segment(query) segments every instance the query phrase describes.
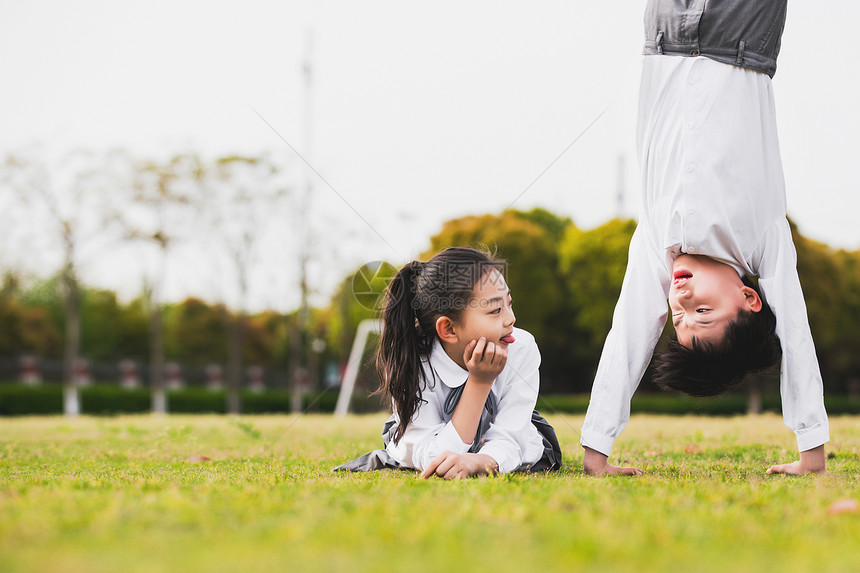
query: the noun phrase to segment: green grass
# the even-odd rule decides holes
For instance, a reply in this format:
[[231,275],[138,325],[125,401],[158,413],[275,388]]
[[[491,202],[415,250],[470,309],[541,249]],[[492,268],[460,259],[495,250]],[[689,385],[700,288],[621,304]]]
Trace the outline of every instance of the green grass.
[[796,459],[793,437],[777,416],[720,418],[638,415],[616,444],[613,459],[645,469],[643,478],[589,478],[582,474],[578,434],[582,416],[547,416],[558,432],[566,459],[562,472],[550,475],[506,475],[454,482],[418,479],[413,472],[331,473],[329,468],[378,446],[382,414],[335,419],[329,416],[132,416],[68,420],[60,417],[0,419],[0,569],[4,571],[241,571],[402,570],[406,571],[537,570],[725,571],[729,570],[856,571],[860,562],[860,512],[828,516],[827,507],[840,498],[860,499],[860,417],[832,417],[827,476],[765,476],[768,464]]

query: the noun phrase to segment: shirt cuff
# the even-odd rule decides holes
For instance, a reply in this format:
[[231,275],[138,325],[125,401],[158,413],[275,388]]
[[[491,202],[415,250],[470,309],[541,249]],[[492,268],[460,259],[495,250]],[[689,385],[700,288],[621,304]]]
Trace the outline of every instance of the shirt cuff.
[[614,438],[594,434],[583,430],[580,442],[581,446],[588,447],[609,457],[614,443]]
[[436,445],[439,451],[449,450],[455,453],[459,454],[467,452],[472,444],[464,444],[452,422],[448,422],[439,432],[436,437]]
[[488,443],[478,451],[481,454],[487,455],[493,459],[497,464],[499,473],[510,473],[517,469],[521,465],[517,456],[513,455],[502,446],[490,443]]
[[799,452],[806,451],[817,447],[829,441],[830,439],[828,425],[820,425],[795,431]]

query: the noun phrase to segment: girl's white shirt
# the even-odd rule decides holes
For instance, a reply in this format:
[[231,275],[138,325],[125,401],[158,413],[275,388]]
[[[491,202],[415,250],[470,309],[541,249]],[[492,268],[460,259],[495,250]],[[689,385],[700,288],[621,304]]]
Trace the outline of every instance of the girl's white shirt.
[[[540,459],[544,450],[542,438],[531,421],[539,390],[539,377],[540,353],[533,336],[522,329],[514,328],[515,342],[509,346],[506,366],[493,383],[491,391],[498,407],[495,419],[483,436],[483,445],[477,452],[491,456],[499,465],[499,472],[504,473],[526,468]],[[387,447],[389,454],[402,464],[422,471],[440,453],[447,450],[457,453],[466,453],[472,444],[463,442],[453,425],[444,414],[445,399],[456,388],[466,383],[468,372],[447,356],[438,338],[429,356],[422,361],[426,382],[422,383],[422,402],[402,438],[396,444],[392,441]],[[394,415],[400,421],[396,411]]]

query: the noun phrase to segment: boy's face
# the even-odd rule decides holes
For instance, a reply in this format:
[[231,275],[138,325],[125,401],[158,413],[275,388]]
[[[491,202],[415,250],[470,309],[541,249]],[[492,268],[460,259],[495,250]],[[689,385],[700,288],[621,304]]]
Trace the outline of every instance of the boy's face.
[[691,347],[693,336],[701,341],[717,343],[723,338],[726,327],[737,315],[739,310],[744,308],[756,313],[761,310],[762,302],[755,290],[744,285],[737,273],[732,267],[705,256],[684,254],[675,259],[673,266],[673,279],[669,293],[669,303],[672,313],[672,320],[679,343],[686,347]]

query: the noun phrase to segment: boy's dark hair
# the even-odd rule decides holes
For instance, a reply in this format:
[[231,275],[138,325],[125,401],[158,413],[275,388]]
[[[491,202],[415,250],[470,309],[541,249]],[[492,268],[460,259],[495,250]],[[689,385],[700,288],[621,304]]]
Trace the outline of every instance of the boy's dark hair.
[[[782,354],[780,343],[775,331],[776,317],[763,299],[762,309],[756,313],[746,310],[740,310],[736,318],[726,328],[723,339],[716,344],[693,337],[690,348],[681,345],[673,333],[665,348],[656,353],[652,381],[662,388],[676,390],[698,397],[716,396],[740,384],[747,373],[762,371],[778,363]],[[743,277],[744,284],[761,293],[748,277]]]

